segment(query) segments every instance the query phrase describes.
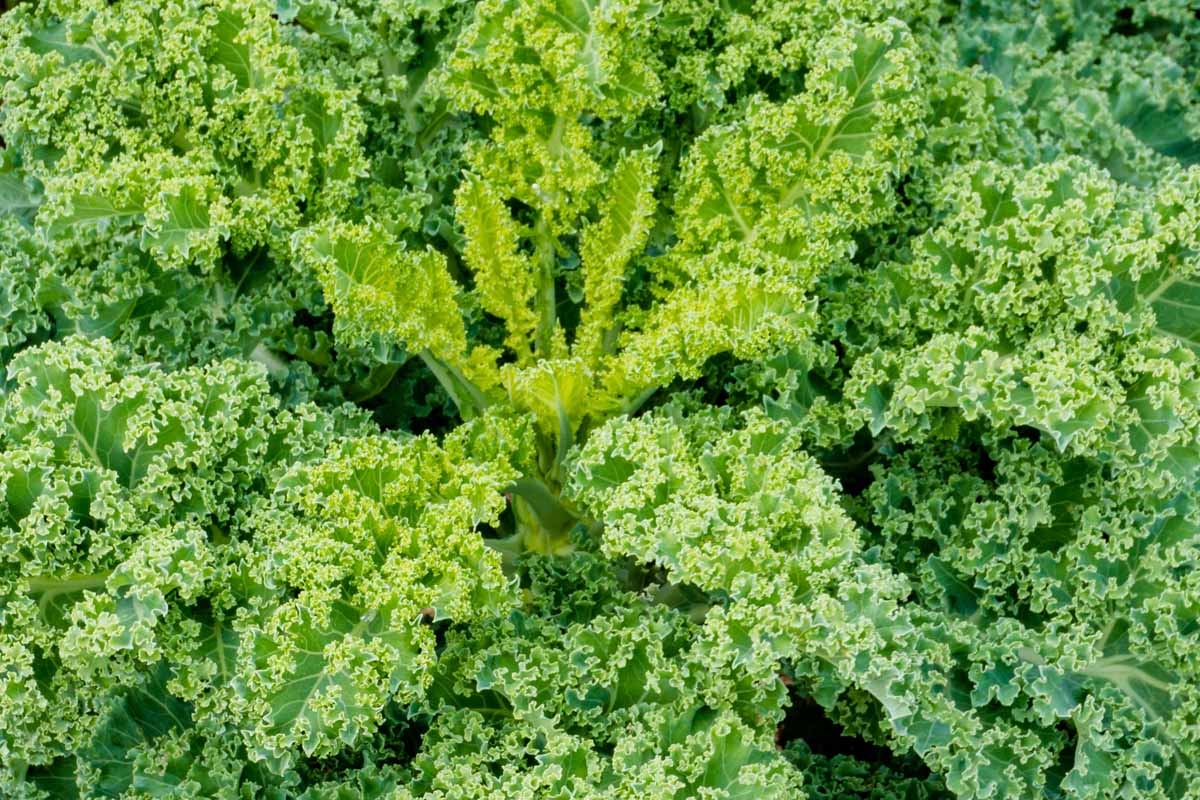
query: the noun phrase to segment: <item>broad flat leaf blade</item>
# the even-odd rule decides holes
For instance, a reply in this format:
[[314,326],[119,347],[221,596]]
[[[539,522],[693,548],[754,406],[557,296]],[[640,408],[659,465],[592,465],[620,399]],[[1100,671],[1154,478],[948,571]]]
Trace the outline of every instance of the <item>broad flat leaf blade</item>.
[[1173,337],[1200,355],[1200,275],[1196,274],[1200,262],[1193,261],[1145,278],[1139,284],[1138,289],[1144,300],[1154,311],[1157,332]]
[[161,662],[150,674],[144,685],[127,693],[115,702],[108,715],[100,724],[90,744],[80,755],[80,760],[98,773],[95,788],[99,797],[118,797],[132,786],[135,769],[133,761],[138,751],[152,744],[154,740],[169,733],[186,730],[192,726],[191,705],[172,696],[166,686],[171,674],[170,667]]

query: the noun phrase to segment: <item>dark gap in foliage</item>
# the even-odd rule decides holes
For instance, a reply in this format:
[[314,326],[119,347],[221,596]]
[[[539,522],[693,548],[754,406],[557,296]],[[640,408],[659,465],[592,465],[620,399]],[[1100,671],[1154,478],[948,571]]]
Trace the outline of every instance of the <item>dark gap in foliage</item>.
[[1053,283],[1056,273],[1056,266],[1053,258],[1048,258],[1042,260],[1039,264],[1039,270],[1043,280],[1049,283]]
[[377,766],[390,765],[404,766],[410,764],[419,751],[429,728],[428,720],[409,716],[407,709],[392,701],[383,710],[383,721],[370,747],[345,748],[336,754],[322,758],[304,758],[296,765],[302,786],[341,781],[349,774],[364,769],[370,762]]
[[1112,28],[1112,32],[1118,35],[1125,36],[1134,36],[1138,35],[1142,32],[1137,24],[1133,23],[1133,16],[1134,12],[1132,7],[1123,7],[1115,12],[1116,22]]
[[[77,762],[75,756],[65,756],[54,759],[50,764],[30,767],[25,775],[25,780],[51,797],[63,800],[75,800],[80,797],[76,780]],[[11,5],[6,4],[5,10],[11,9]]]
[[389,750],[399,763],[409,763],[421,749],[421,742],[425,740],[425,735],[430,728],[427,721],[408,716],[407,712],[395,703],[389,703],[384,710],[384,721],[383,728],[380,732],[380,739],[388,743]]
[[506,538],[515,528],[515,517],[512,509],[510,496],[506,496],[508,501],[499,516],[497,525],[482,524],[477,528],[484,539],[496,540]]
[[824,709],[798,686],[794,684],[788,686],[789,708],[777,731],[777,745],[782,749],[792,742],[802,740],[812,752],[830,757],[839,754],[848,755],[860,760],[875,763],[892,763],[895,759],[893,753],[886,748],[846,734],[842,726],[828,717]]
[[59,339],[58,321],[50,311],[41,311],[43,322],[34,332],[10,348],[0,348],[0,393],[9,388],[10,377],[8,373],[7,364],[16,354],[39,345]]
[[435,27],[432,37],[426,27],[426,22],[424,18],[415,15],[409,22],[411,28],[410,33],[411,39],[417,52],[415,59],[409,62],[410,69],[407,73],[411,84],[423,84],[430,70],[437,62],[437,52],[434,46],[444,38],[445,31],[439,33]]
[[979,446],[978,451],[978,462],[976,468],[976,472],[981,479],[990,483],[994,483],[996,479],[995,470],[997,464],[996,460],[992,458],[991,454],[986,447]]
[[515,363],[517,359],[517,355],[504,345],[506,323],[500,318],[484,310],[479,309],[477,319],[472,322],[468,322],[468,332],[472,337],[485,342],[497,351],[495,363],[501,365]]
[[515,515],[512,505],[512,498],[509,494],[508,501],[499,516],[498,525],[498,530],[495,531],[496,538],[509,535],[516,528]]
[[886,432],[879,437],[873,437],[866,428],[860,428],[851,446],[845,450],[829,451],[819,457],[820,463],[827,473],[839,481],[844,494],[854,498],[863,495],[875,480],[875,474],[870,467],[885,457],[882,448],[891,440]]
[[295,311],[293,317],[293,324],[296,328],[307,331],[322,332],[332,335],[332,324],[333,320],[332,315],[328,314],[316,315],[306,308],[300,308]]
[[189,617],[200,623],[203,627],[208,628],[212,626],[216,620],[216,615],[210,599],[206,597],[198,597],[190,604],[189,611]]
[[573,343],[581,316],[583,296],[582,289],[582,272],[577,268],[579,260],[576,255],[573,266],[567,266],[563,259],[559,258],[559,270],[555,280],[555,314],[557,322],[562,326],[568,342]]
[[803,92],[805,87],[807,72],[806,68],[786,71],[776,75],[767,75],[757,72],[750,74],[746,83],[750,85],[758,85],[758,91],[765,95],[772,103],[781,103],[794,96]]
[[803,741],[795,741],[782,755],[804,775],[804,787],[809,800],[882,800],[886,798],[909,800],[954,800],[954,796],[946,787],[943,780],[937,776],[911,776],[898,772],[890,766],[859,761],[847,755],[825,756],[812,752]]
[[447,633],[452,624],[451,620],[440,620],[436,622],[432,622],[429,616],[422,616],[422,624],[427,625],[432,628],[435,638],[437,652],[441,652],[445,649]]
[[624,586],[631,591],[643,591],[666,588],[669,584],[665,567],[651,562],[638,562],[631,559],[623,559],[619,577]]
[[1033,629],[1040,629],[1048,623],[1050,619],[1050,615],[1043,611],[1034,611],[1030,605],[1029,601],[1022,600],[1016,603],[1015,616],[1026,628]]
[[830,342],[835,354],[835,364],[842,364],[846,359],[846,349],[844,344],[838,337],[833,337]]
[[[509,213],[515,220],[524,225],[531,226],[536,222],[537,215],[537,211],[532,207],[518,198],[512,197],[507,197],[502,201]],[[525,244],[527,249],[529,244]]]
[[40,690],[45,692],[50,690],[52,683],[58,672],[60,666],[57,657],[53,652],[49,656],[39,647],[34,650],[32,664],[32,670],[34,678]]
[[403,365],[385,388],[359,406],[370,412],[375,422],[384,430],[399,430],[419,434],[429,432],[440,436],[455,427],[460,422],[453,402],[440,385],[419,360],[411,358]]
[[[262,284],[269,275],[271,267],[269,251],[264,247],[256,247],[240,255],[228,251],[223,254],[222,264],[233,287],[233,299],[244,294],[247,290]],[[326,318],[332,318],[329,313]]]
[[956,645],[953,654],[954,666],[949,669],[947,676],[947,683],[944,688],[948,696],[960,711],[969,711],[974,705],[971,695],[974,683],[971,677],[971,664],[967,652]]
[[729,403],[728,379],[738,365],[744,363],[729,353],[723,353],[709,359],[705,366],[704,377],[696,388],[705,404],[721,406]]
[[934,555],[940,551],[942,546],[940,542],[930,538],[920,538],[915,541],[915,546],[921,557],[922,561],[932,555]]
[[1022,438],[1034,443],[1039,443],[1042,439],[1042,434],[1040,430],[1031,426],[1025,425],[1017,425],[1012,428],[1013,433]]
[[1054,37],[1048,48],[1048,52],[1053,53],[1064,53],[1069,49],[1072,39],[1070,32],[1065,29],[1059,29],[1054,33]]
[[876,246],[876,240],[874,235],[877,231],[870,229],[853,232],[851,238],[854,243],[854,253],[853,260],[858,264],[873,264],[875,260]]
[[1054,727],[1064,735],[1064,743],[1057,755],[1057,762],[1047,772],[1047,793],[1057,793],[1050,796],[1060,796],[1062,792],[1062,782],[1075,765],[1078,734],[1073,724],[1068,720],[1062,720]]

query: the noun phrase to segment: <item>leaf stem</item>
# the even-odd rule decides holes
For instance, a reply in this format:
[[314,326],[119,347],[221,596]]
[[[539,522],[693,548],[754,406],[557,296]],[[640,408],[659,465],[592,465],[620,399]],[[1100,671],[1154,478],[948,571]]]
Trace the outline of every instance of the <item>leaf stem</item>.
[[535,253],[539,270],[538,277],[538,297],[537,301],[540,317],[535,336],[536,348],[539,356],[545,358],[549,354],[556,322],[556,294],[554,278],[555,245],[544,216],[540,214],[534,230]]
[[521,550],[549,554],[563,554],[571,551],[569,536],[572,529],[582,521],[579,515],[569,508],[540,480],[522,477],[509,486],[505,491],[513,495],[513,510],[518,522],[517,534]]
[[387,388],[403,363],[395,361],[374,365],[366,377],[349,387],[347,395],[352,402],[361,403],[371,399]]
[[111,572],[86,575],[74,575],[62,578],[51,576],[32,577],[27,579],[30,593],[45,593],[55,595],[104,587]]
[[427,349],[419,353],[422,360],[452,399],[459,411],[460,416],[465,420],[472,419],[486,409],[489,404],[482,392],[477,386],[452,366],[440,359]]

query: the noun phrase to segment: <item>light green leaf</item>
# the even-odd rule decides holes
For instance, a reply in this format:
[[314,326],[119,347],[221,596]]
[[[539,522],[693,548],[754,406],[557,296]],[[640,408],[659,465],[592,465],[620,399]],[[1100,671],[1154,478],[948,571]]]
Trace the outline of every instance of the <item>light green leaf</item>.
[[293,760],[295,747],[312,756],[333,753],[344,744],[351,744],[378,725],[383,706],[394,697],[410,702],[427,682],[425,674],[433,662],[433,632],[420,627],[417,620],[400,619],[392,609],[364,610],[336,600],[323,613],[296,605],[284,607],[248,640],[235,688],[249,705],[247,743],[256,757],[284,767]]
[[506,343],[522,360],[530,357],[532,340],[539,321],[539,315],[533,306],[538,287],[538,268],[534,261],[518,250],[522,232],[495,189],[479,178],[468,178],[460,188],[456,198],[456,217],[463,228],[466,244],[463,256],[473,273],[482,308],[505,322],[507,329]]
[[661,145],[626,155],[618,162],[601,203],[597,221],[584,229],[581,235],[580,251],[583,273],[585,306],[577,332],[573,352],[587,359],[596,359],[603,351],[606,335],[613,324],[613,312],[620,301],[630,260],[644,249],[655,210],[655,158]]
[[214,223],[209,193],[194,182],[187,182],[177,187],[165,188],[147,215],[148,219],[142,235],[142,245],[155,251],[165,258],[185,261],[195,254],[194,250],[214,261],[217,256],[219,243],[230,236],[228,226],[222,222]]
[[65,212],[55,214],[45,228],[46,234],[51,238],[57,238],[84,228],[93,227],[103,229],[109,226],[132,221],[141,216],[145,211],[145,206],[141,202],[116,203],[106,197],[95,195],[76,195],[68,198]]
[[408,251],[379,226],[340,223],[304,232],[297,239],[298,256],[314,268],[335,315],[335,335],[343,345],[372,352],[378,342],[416,352],[426,350],[453,363],[459,361],[466,348],[463,325],[456,299],[457,289],[447,270],[444,258],[434,250]]

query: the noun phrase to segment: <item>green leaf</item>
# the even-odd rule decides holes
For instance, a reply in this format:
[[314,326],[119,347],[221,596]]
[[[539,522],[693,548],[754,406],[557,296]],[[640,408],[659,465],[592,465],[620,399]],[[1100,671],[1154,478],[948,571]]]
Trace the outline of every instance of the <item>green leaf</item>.
[[41,202],[40,194],[31,188],[29,179],[16,170],[0,170],[0,215],[10,215],[18,219],[26,226],[31,226]]
[[1190,259],[1181,263],[1174,263],[1155,273],[1144,276],[1138,283],[1137,291],[1143,302],[1153,309],[1155,317],[1155,329],[1162,334],[1173,337],[1200,355],[1200,261]]
[[275,12],[281,21],[287,23],[295,22],[308,31],[337,45],[348,46],[353,42],[355,33],[352,27],[336,15],[335,7],[315,0],[275,0]]
[[715,127],[698,140],[685,169],[679,221],[681,248],[701,253],[731,242],[795,260],[818,259],[827,264],[846,243],[840,237],[877,219],[895,200],[887,195],[893,175],[902,170],[912,146],[906,129],[919,114],[920,104],[911,38],[903,24],[891,23],[885,25],[841,28],[823,40],[804,92],[776,105],[753,99],[744,117],[733,124]]
[[248,722],[253,726],[249,745],[256,757],[284,767],[295,759],[294,747],[312,756],[335,752],[343,744],[352,744],[377,724],[382,707],[395,696],[407,702],[414,698],[414,689],[426,683],[424,672],[431,664],[433,635],[414,620],[401,619],[390,609],[364,610],[336,600],[322,613],[300,606],[286,607],[248,642],[245,667],[233,685],[242,697],[252,702]]
[[359,138],[365,134],[360,111],[347,94],[333,89],[314,89],[303,93],[299,108],[301,118],[313,137],[313,167],[324,183],[325,192],[365,176],[367,169],[359,149]]
[[23,40],[23,44],[34,52],[43,55],[53,52],[61,55],[67,64],[73,64],[89,61],[108,61],[113,57],[91,33],[91,15],[81,20],[63,20],[32,31]]
[[225,8],[216,13],[217,22],[213,28],[214,48],[213,61],[225,67],[235,78],[240,89],[245,89],[258,83],[253,63],[252,49],[250,44],[244,41],[238,41],[242,36],[245,26],[245,20],[236,11]]
[[1172,716],[1174,709],[1174,685],[1180,680],[1177,676],[1151,659],[1140,657],[1130,650],[1129,632],[1131,624],[1126,619],[1116,618],[1106,626],[1101,643],[1103,656],[1082,670],[1080,674],[1110,683],[1124,694],[1153,719],[1166,719]]
[[639,779],[649,770],[664,769],[678,788],[663,795],[674,800],[684,800],[709,794],[734,800],[749,800],[769,796],[789,796],[799,791],[795,783],[799,776],[740,721],[702,706],[693,706],[686,711],[658,725],[655,750],[667,757],[651,761],[648,753],[641,753],[642,763],[626,755],[618,771],[628,791],[637,791]]
[[237,666],[237,658],[241,637],[233,626],[220,620],[214,620],[203,626],[203,634],[196,641],[197,654],[201,659],[210,663],[216,672],[211,682],[217,687],[230,686],[235,679]]
[[648,238],[656,207],[654,197],[655,180],[654,161],[662,146],[658,145],[623,156],[615,168],[600,205],[598,220],[583,230],[580,245],[586,305],[577,331],[573,352],[587,359],[594,359],[602,353],[607,332],[613,324],[613,313],[621,299],[630,260],[641,253]]
[[1157,97],[1148,80],[1130,79],[1123,82],[1111,99],[1113,116],[1122,125],[1128,128],[1142,143],[1165,156],[1176,159],[1186,167],[1200,163],[1200,140],[1197,136],[1198,131],[1188,120],[1188,108],[1177,100]]
[[126,203],[117,203],[103,196],[80,194],[68,198],[65,211],[54,215],[45,229],[47,235],[51,238],[58,238],[82,228],[92,227],[102,229],[138,219],[145,211],[145,205],[140,201],[133,201]]
[[77,780],[77,759],[73,756],[55,758],[49,765],[31,767],[24,777],[27,781],[57,800],[79,800],[80,796]]
[[378,342],[416,352],[427,350],[453,364],[459,360],[466,349],[463,326],[456,299],[457,289],[447,270],[444,258],[432,249],[417,252],[405,250],[391,235],[377,225],[336,224],[302,233],[297,240],[299,255],[314,268],[335,315],[335,336],[345,346],[372,352]]
[[134,761],[138,752],[144,750],[160,737],[189,729],[192,724],[192,706],[171,695],[166,685],[171,675],[170,667],[161,662],[149,674],[145,684],[125,693],[115,702],[99,725],[91,742],[79,755],[80,762],[96,772],[94,790],[99,797],[119,797],[132,786],[135,770]]
[[456,199],[456,217],[463,228],[466,244],[463,256],[473,272],[481,306],[486,311],[504,321],[507,328],[506,344],[522,358],[528,359],[533,336],[539,322],[539,315],[533,306],[538,287],[538,268],[532,259],[519,251],[521,229],[515,221],[496,190],[479,178],[468,178],[459,189]]
[[206,191],[195,183],[183,183],[178,189],[164,190],[160,195],[151,214],[155,219],[147,224],[142,233],[142,245],[158,252],[167,257],[177,256],[185,260],[192,256],[193,249],[197,249],[215,260],[218,243],[229,236],[228,226],[223,224],[214,226],[210,211],[210,204]]
[[977,592],[965,581],[953,572],[945,562],[935,556],[929,556],[927,563],[937,581],[944,588],[947,608],[950,612],[968,618],[975,616],[980,607],[980,599]]

